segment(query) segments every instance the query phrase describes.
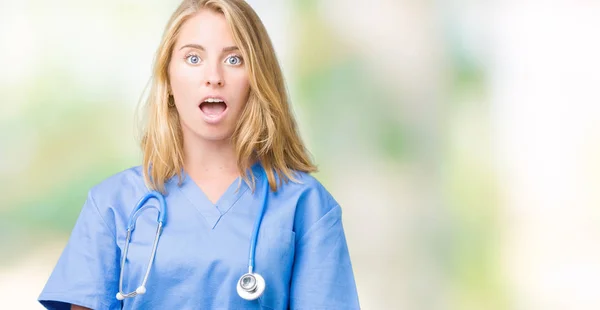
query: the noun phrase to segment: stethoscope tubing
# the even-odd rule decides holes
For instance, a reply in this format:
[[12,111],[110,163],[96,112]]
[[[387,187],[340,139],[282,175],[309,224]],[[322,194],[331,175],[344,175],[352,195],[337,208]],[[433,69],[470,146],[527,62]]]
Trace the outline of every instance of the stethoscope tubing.
[[[121,264],[119,282],[119,291],[116,296],[119,300],[146,293],[146,285],[156,252],[159,238],[165,225],[166,209],[166,201],[163,195],[157,191],[150,191],[139,200],[136,206],[132,211],[128,221],[126,241]],[[144,207],[147,201],[152,198],[157,199],[159,203],[158,207],[151,205],[147,207],[158,209],[157,228],[150,257],[142,283],[135,291],[128,293],[123,293],[123,283],[125,264],[131,237],[136,224],[137,219],[145,208]],[[262,287],[258,293],[254,292],[241,292],[240,294],[243,298],[251,300],[259,297],[264,289],[264,279],[259,275],[253,273],[255,265],[255,254],[260,228],[266,209],[268,193],[270,186],[268,181],[265,177],[264,192],[257,217],[254,224],[249,250],[248,266],[249,274],[262,283]],[[247,296],[249,293],[251,297]]]
[[249,256],[248,267],[249,273],[253,273],[255,265],[255,253],[257,242],[259,232],[262,220],[266,209],[269,186],[268,180],[265,177],[265,186],[264,193],[262,196],[261,207],[259,211],[258,216],[255,222],[253,230],[251,242],[250,241]]

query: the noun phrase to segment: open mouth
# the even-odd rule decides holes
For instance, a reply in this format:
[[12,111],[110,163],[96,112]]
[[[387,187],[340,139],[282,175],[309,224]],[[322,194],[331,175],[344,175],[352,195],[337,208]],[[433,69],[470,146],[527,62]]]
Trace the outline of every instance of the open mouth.
[[227,109],[227,105],[225,101],[219,98],[208,98],[199,104],[199,108],[207,117],[212,118],[217,118],[222,115]]

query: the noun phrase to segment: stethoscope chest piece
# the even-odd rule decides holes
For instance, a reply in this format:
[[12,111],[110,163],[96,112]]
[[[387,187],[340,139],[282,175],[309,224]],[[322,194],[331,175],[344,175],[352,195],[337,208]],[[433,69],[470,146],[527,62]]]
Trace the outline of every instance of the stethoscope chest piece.
[[244,299],[249,300],[254,300],[260,297],[263,293],[266,287],[264,278],[260,275],[256,273],[246,273],[239,279],[237,287],[237,291],[240,296]]

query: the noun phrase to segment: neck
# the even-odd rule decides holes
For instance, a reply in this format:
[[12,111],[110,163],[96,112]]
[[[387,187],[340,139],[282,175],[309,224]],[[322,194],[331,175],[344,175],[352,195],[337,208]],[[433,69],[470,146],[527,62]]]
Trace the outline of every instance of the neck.
[[195,140],[191,141],[184,139],[184,168],[189,175],[198,180],[226,176],[238,175],[237,159],[233,144],[228,140],[220,142]]

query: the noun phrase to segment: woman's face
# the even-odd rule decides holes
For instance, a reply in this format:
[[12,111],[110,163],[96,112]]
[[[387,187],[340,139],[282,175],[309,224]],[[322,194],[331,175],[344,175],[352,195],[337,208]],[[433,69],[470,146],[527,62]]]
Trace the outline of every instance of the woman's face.
[[236,46],[224,15],[207,9],[199,12],[184,23],[173,49],[168,71],[171,91],[180,118],[184,139],[199,139],[216,142],[225,140],[230,138],[249,96],[249,83],[247,70],[240,51]]

